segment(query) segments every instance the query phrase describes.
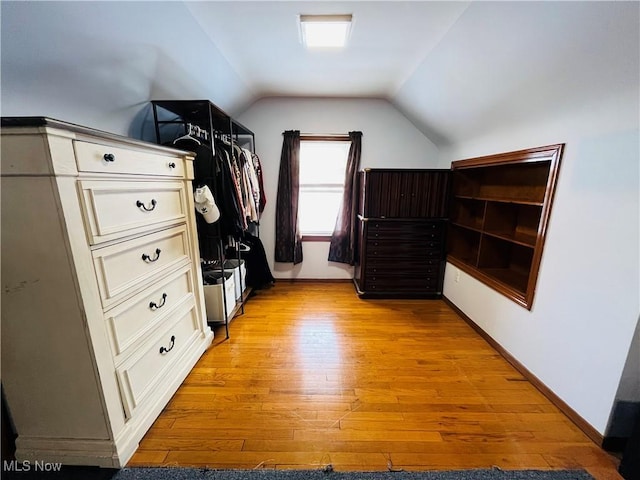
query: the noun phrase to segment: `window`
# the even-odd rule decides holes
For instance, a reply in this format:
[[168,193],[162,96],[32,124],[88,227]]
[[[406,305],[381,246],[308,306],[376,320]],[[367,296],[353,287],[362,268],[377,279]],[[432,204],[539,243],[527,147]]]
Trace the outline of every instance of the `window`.
[[300,188],[298,213],[299,225],[303,238],[316,236],[330,237],[334,229],[343,194],[345,173],[348,154],[351,143],[348,137],[336,137],[336,139],[311,139],[302,137],[300,144]]

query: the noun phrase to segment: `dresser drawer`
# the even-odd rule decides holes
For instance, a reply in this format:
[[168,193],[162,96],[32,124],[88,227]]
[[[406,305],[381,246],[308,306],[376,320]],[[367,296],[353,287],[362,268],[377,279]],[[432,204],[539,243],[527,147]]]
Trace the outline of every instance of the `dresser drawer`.
[[127,419],[131,418],[148,396],[153,394],[156,389],[162,389],[161,381],[174,365],[179,365],[180,358],[201,333],[198,324],[197,315],[193,307],[187,311],[181,311],[176,320],[169,328],[164,329],[148,341],[120,366],[116,370],[116,374],[120,388],[122,401]]
[[391,258],[416,259],[436,259],[443,256],[443,251],[439,245],[431,246],[424,244],[414,244],[397,242],[393,244],[386,243],[377,245],[367,243],[365,249],[367,258],[387,257]]
[[438,280],[438,275],[430,275],[426,274],[418,275],[407,275],[403,272],[396,272],[396,273],[384,275],[380,275],[372,274],[365,277],[367,284],[384,284],[408,286],[413,286],[417,285],[424,286],[432,286],[437,284]]
[[435,291],[438,286],[438,275],[428,276],[391,275],[367,275],[364,280],[364,286],[367,290],[382,291],[395,291],[399,289],[417,291]]
[[443,230],[443,223],[438,221],[423,222],[409,221],[377,220],[368,220],[368,229],[370,233],[388,234],[417,235],[422,235],[430,233],[441,233]]
[[79,183],[82,194],[83,207],[88,227],[90,244],[95,244],[154,228],[186,221],[187,205],[184,197],[182,182],[135,182],[83,181]]
[[404,241],[395,239],[391,240],[387,238],[380,239],[374,238],[367,238],[366,243],[368,248],[373,248],[377,247],[383,249],[397,249],[402,247],[406,249],[410,248],[417,250],[425,248],[430,249],[439,249],[442,243],[438,240],[425,240],[412,238]]
[[419,263],[408,260],[406,261],[399,261],[397,260],[393,262],[378,264],[375,261],[367,262],[365,271],[366,275],[409,275],[416,276],[420,275],[427,276],[439,276],[441,267],[440,264],[442,262],[436,260],[428,261],[432,263],[419,262]]
[[178,157],[116,147],[81,141],[74,141],[77,167],[80,172],[112,173],[125,174],[135,174],[149,176],[165,176],[183,178],[185,170],[184,160]]
[[126,294],[141,290],[147,287],[153,278],[182,263],[187,264],[189,260],[189,246],[186,225],[177,227],[98,249],[93,251],[95,269],[103,304],[103,308],[107,309],[121,299]]
[[159,326],[163,325],[178,306],[185,302],[192,306],[194,302],[193,292],[194,288],[193,281],[190,270],[186,267],[172,274],[156,288],[146,290],[110,310],[105,315],[113,352],[116,356],[121,354],[152,330],[157,330]]
[[366,236],[371,240],[380,240],[409,241],[441,241],[442,237],[442,230],[437,229],[433,230],[428,229],[417,231],[395,230],[390,230],[382,231],[374,229],[369,229]]

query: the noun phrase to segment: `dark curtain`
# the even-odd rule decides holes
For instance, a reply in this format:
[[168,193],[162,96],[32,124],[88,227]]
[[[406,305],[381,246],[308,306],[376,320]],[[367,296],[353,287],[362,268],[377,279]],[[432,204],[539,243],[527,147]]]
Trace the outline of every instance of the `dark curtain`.
[[296,264],[302,262],[302,240],[298,225],[299,175],[300,137],[300,131],[284,131],[284,135],[280,164],[277,196],[276,203],[276,226],[275,261]]
[[331,238],[328,260],[334,262],[345,263],[353,266],[355,262],[354,253],[355,249],[357,205],[357,199],[358,193],[356,184],[361,155],[361,144],[362,132],[355,131],[349,133],[351,144],[348,156],[345,177],[345,186],[342,203],[338,214],[334,231]]

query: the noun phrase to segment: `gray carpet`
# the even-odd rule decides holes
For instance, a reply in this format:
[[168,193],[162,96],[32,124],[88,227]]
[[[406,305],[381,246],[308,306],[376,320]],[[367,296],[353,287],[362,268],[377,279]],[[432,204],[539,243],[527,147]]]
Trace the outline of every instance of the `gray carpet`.
[[115,475],[112,480],[593,480],[592,476],[581,470],[542,471],[538,470],[502,470],[498,469],[484,470],[436,471],[414,472],[344,472],[313,470],[270,470],[266,469],[254,470],[214,470],[191,468],[124,468]]

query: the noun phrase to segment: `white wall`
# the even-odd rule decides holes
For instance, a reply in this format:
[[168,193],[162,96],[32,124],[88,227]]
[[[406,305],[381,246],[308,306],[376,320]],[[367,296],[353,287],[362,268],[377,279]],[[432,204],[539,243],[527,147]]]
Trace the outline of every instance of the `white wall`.
[[368,99],[301,99],[269,98],[258,101],[236,118],[244,125],[251,129],[256,135],[256,148],[263,166],[267,204],[261,220],[260,233],[273,274],[277,278],[347,279],[353,276],[352,267],[327,261],[329,242],[303,242],[303,262],[295,267],[290,264],[274,263],[275,225],[275,208],[279,167],[282,144],[282,133],[286,130],[299,130],[303,133],[345,133],[355,130],[363,131],[361,169],[370,167],[403,168],[437,168],[438,151],[434,144],[419,131],[387,101]]
[[532,310],[527,311],[464,273],[455,281],[456,268],[448,263],[445,278],[444,294],[599,432],[604,434],[640,310],[639,251],[639,194],[640,154],[639,117],[640,96],[637,88],[621,92],[612,89],[608,98],[588,99],[570,111],[552,112],[542,121],[512,123],[481,137],[461,142],[442,154],[441,166],[446,167],[453,160],[556,143],[566,143]]
[[246,83],[240,79],[182,2],[137,2],[101,1],[93,2],[53,1],[49,2],[1,2],[1,68],[2,76],[1,107],[3,116],[46,116],[115,133],[141,138],[136,117],[147,108],[151,99],[209,99],[231,113],[246,102],[249,93]]

